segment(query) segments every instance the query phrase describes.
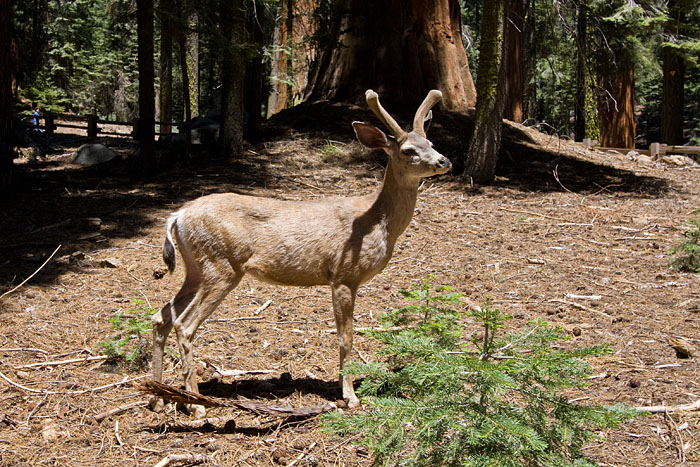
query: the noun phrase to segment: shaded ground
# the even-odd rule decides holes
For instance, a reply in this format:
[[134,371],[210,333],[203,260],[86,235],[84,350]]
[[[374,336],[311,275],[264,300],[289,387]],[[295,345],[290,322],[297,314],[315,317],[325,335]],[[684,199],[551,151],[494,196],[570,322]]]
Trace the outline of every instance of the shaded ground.
[[[0,372],[8,379],[0,379],[0,465],[153,465],[169,454],[199,454],[220,465],[269,465],[297,461],[297,465],[362,465],[372,460],[353,440],[320,435],[318,421],[256,416],[227,408],[209,410],[216,423],[196,430],[175,425],[191,418],[177,412],[154,413],[142,406],[93,422],[94,415],[145,400],[135,387],[148,369],[132,371],[100,360],[28,367],[33,364],[102,355],[101,343],[118,333],[109,322],[119,311],[134,314],[149,304],[159,309],[179,288],[183,270],[167,275],[160,257],[165,217],[185,201],[212,192],[236,191],[290,200],[369,192],[381,183],[383,158],[354,142],[349,122],[370,118],[365,110],[323,104],[289,112],[269,123],[259,142],[250,147],[241,161],[224,161],[203,153],[152,180],[137,183],[128,177],[128,158],[89,169],[67,166],[68,139],[64,150],[21,166],[22,191],[14,201],[0,205],[0,293],[6,292],[31,275],[60,246],[54,257],[28,283],[0,300]],[[403,305],[396,291],[435,273],[437,282],[466,293],[470,303],[482,303],[488,295],[498,308],[513,315],[512,326],[521,326],[536,316],[567,329],[576,345],[610,343],[614,354],[593,361],[594,375],[587,389],[574,395],[585,403],[623,403],[631,405],[684,404],[700,400],[700,376],[696,359],[678,359],[667,338],[683,338],[690,347],[700,343],[700,276],[669,271],[667,250],[675,244],[700,205],[700,170],[660,164],[639,164],[622,155],[599,153],[522,128],[509,127],[496,183],[493,187],[471,188],[448,176],[428,180],[422,187],[414,220],[401,238],[388,268],[360,290],[356,311],[356,327],[373,327],[380,312]],[[338,400],[337,355],[329,292],[326,288],[287,288],[268,286],[246,278],[200,329],[196,342],[197,357],[222,369],[273,370],[270,374],[221,377],[203,363],[201,392],[224,397],[244,397],[305,407]],[[602,435],[606,438],[586,450],[601,465],[700,465],[700,422],[697,412],[648,416]],[[429,133],[438,150],[455,160],[468,136],[459,117],[438,113]],[[165,377],[176,385],[182,383],[172,336]],[[373,344],[359,334],[355,343],[361,357],[372,358]],[[126,145],[118,150],[127,157],[132,149]]]

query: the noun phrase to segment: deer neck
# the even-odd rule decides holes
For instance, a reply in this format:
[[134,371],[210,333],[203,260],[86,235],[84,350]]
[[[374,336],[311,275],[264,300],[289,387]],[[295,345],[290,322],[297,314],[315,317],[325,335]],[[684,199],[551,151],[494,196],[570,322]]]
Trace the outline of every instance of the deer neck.
[[417,193],[420,179],[402,177],[394,168],[391,159],[389,159],[382,186],[376,195],[373,207],[376,211],[381,222],[385,222],[387,233],[392,244],[405,229],[409,224],[413,215],[417,197]]

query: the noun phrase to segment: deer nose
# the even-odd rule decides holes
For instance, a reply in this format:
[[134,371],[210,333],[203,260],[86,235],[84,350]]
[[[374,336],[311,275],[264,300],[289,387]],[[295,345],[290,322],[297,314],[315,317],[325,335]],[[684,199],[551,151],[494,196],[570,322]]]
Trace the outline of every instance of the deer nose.
[[449,159],[443,156],[442,156],[437,160],[437,165],[441,168],[447,168],[447,169],[451,168],[452,164]]

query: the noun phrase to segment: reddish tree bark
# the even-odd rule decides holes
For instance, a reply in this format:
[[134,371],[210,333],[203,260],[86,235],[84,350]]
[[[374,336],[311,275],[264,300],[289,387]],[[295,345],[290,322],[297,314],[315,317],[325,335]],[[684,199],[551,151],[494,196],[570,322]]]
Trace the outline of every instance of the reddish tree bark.
[[616,73],[609,73],[610,77],[603,87],[608,93],[603,95],[599,100],[599,114],[601,129],[601,146],[633,149],[635,145],[635,136],[636,126],[634,118],[634,67],[630,60],[623,57],[624,51],[617,54],[616,61],[617,66]]
[[510,0],[506,13],[507,17],[504,25],[505,57],[506,74],[505,79],[505,97],[503,117],[521,124],[523,120],[523,108],[525,73],[525,27],[527,6],[530,0]]
[[337,8],[342,12],[332,31],[338,41],[322,51],[308,94],[312,99],[340,100],[363,104],[365,89],[372,88],[381,95],[383,104],[393,109],[414,109],[430,89],[437,88],[443,92],[442,107],[451,110],[465,110],[475,105],[476,94],[465,50],[461,40],[461,27],[458,0],[437,0],[431,3],[420,0],[388,0],[380,2],[365,0],[338,0]]

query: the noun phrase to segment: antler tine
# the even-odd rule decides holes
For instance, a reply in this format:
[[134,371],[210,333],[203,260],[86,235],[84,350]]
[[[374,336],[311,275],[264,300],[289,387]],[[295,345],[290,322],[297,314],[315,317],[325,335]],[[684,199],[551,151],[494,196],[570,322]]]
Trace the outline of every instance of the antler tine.
[[366,97],[366,101],[369,107],[373,112],[399,142],[402,142],[406,137],[406,133],[381,105],[379,102],[377,93],[370,89],[366,91],[365,95]]
[[413,131],[426,138],[424,127],[425,118],[432,107],[440,101],[442,97],[441,91],[435,89],[430,91],[417,111],[414,118],[413,127]]

